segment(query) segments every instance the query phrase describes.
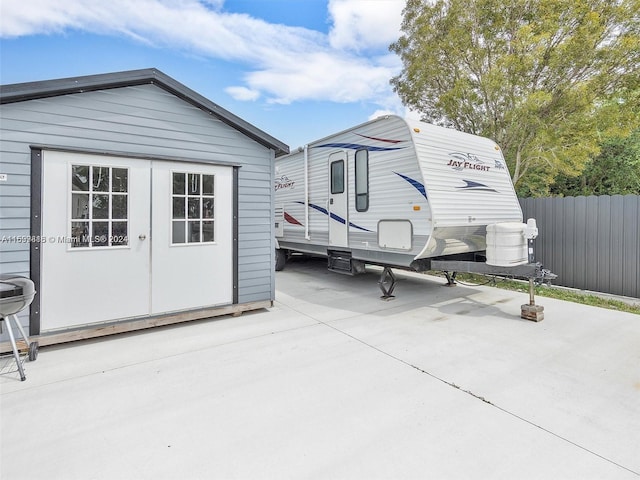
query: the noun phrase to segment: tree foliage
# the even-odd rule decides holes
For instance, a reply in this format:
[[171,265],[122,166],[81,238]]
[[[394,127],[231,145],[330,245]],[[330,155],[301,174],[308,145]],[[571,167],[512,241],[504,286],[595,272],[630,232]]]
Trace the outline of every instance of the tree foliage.
[[403,71],[390,81],[406,106],[419,112],[426,121],[493,138],[502,148],[516,187],[534,194],[543,194],[557,174],[578,175],[588,160],[598,154],[603,137],[628,135],[640,122],[638,111],[638,92],[640,88],[640,0],[408,0],[403,14],[402,35],[390,48],[403,60]]
[[640,128],[625,138],[610,138],[603,143],[600,153],[586,164],[585,168],[579,176],[559,175],[551,186],[551,194],[565,196],[592,195],[613,195],[640,194]]

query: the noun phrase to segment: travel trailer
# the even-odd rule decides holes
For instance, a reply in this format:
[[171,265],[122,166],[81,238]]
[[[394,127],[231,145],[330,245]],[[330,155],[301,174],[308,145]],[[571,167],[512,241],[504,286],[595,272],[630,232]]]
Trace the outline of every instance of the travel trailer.
[[325,256],[330,270],[351,274],[362,272],[366,264],[386,266],[384,275],[391,275],[390,267],[422,271],[433,269],[435,260],[464,260],[459,266],[469,270],[467,263],[485,260],[487,227],[495,224],[507,226],[507,244],[500,237],[489,263],[500,270],[529,264],[528,242],[524,232],[535,233],[535,226],[523,224],[522,212],[500,147],[489,139],[421,122],[387,115],[313,142],[287,155],[275,159],[275,191],[276,270],[282,270],[289,254],[296,252]]
[[[484,251],[487,224],[522,221],[522,212],[500,149],[494,141],[454,130],[392,116],[385,116],[312,143],[293,153],[276,159],[275,201],[277,242],[280,249],[358,260],[369,263],[418,269],[421,260],[450,255]],[[339,270],[346,264],[332,266]]]

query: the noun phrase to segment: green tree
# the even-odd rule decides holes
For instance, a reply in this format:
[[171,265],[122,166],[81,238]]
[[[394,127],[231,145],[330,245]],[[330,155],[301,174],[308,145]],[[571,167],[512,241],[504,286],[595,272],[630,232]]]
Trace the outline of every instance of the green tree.
[[591,195],[640,194],[640,128],[625,138],[613,138],[606,140],[603,144],[599,155],[589,161],[580,175],[576,176],[559,175],[551,186],[551,194],[563,196]]
[[545,194],[556,174],[578,175],[588,160],[598,154],[603,136],[625,136],[640,123],[637,113],[640,60],[640,0],[408,0],[403,15],[402,36],[389,47],[403,61],[403,71],[390,81],[406,106],[420,113],[426,121],[493,138],[502,148],[517,190],[535,195]]

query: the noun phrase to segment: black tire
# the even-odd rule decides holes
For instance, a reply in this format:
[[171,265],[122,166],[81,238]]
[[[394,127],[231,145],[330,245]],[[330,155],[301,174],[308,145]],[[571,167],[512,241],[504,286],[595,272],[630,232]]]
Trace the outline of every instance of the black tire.
[[38,350],[39,344],[36,342],[32,342],[29,344],[28,355],[28,360],[31,361],[35,361],[37,358],[38,354]]
[[287,255],[287,254],[286,250],[280,249],[276,249],[275,252],[275,271],[280,271],[284,269],[286,261]]

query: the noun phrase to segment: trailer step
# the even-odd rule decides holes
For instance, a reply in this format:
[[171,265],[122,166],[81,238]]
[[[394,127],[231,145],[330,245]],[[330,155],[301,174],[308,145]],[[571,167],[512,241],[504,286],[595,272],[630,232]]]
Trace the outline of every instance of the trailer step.
[[338,273],[352,275],[351,260],[351,252],[328,251],[328,270]]
[[334,272],[352,276],[364,272],[365,268],[364,262],[352,258],[350,252],[336,251],[328,251],[328,270]]

